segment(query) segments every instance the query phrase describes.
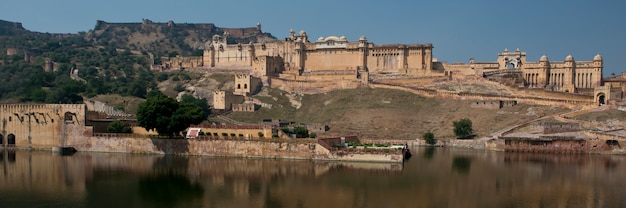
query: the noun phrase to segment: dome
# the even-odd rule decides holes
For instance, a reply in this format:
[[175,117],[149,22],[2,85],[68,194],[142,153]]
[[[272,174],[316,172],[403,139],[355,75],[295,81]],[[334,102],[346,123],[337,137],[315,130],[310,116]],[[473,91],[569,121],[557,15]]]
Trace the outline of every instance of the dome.
[[542,55],[539,60],[539,61],[546,62],[548,61],[548,57],[546,55]]
[[359,40],[361,41],[365,41],[366,39],[366,37],[364,36],[360,36]]
[[294,29],[292,27],[290,30],[290,33],[295,33]]
[[567,57],[566,55],[565,61],[574,61],[574,60],[572,55],[568,55]]
[[339,39],[345,41],[346,39],[346,37],[345,36],[341,36],[340,38],[339,36]]
[[599,54],[598,54],[594,56],[593,61],[602,61],[602,56]]
[[316,40],[319,42],[323,42],[324,41],[324,37],[322,36],[321,36]]
[[304,30],[301,30],[299,34],[302,35],[306,34],[305,33]]

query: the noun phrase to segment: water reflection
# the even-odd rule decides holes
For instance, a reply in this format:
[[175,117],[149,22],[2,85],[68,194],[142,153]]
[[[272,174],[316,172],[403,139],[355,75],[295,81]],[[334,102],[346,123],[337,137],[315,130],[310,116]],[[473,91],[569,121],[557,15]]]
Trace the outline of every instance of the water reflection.
[[332,162],[174,156],[80,153],[67,157],[58,156],[48,152],[11,151],[0,150],[0,207],[560,207],[625,207],[626,203],[622,200],[626,195],[621,189],[626,185],[626,157],[605,155],[522,154],[481,151],[459,150],[443,148],[416,148],[411,151],[423,157],[415,157],[403,164]]
[[201,199],[204,191],[203,187],[197,183],[193,183],[185,176],[177,174],[173,172],[169,172],[164,174],[160,174],[153,176],[143,177],[139,179],[139,196],[152,207],[171,207],[178,204],[185,203],[190,203],[196,200]]
[[471,160],[469,157],[461,156],[454,156],[453,159],[452,165],[453,169],[462,174],[468,174],[471,166]]

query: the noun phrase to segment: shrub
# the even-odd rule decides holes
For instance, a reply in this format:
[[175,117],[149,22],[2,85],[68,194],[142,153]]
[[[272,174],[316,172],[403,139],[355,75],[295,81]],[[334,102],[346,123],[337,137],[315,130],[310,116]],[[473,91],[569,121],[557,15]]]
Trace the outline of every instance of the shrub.
[[206,135],[205,134],[205,133],[201,131],[197,134],[200,136]]
[[213,136],[218,136],[218,134],[219,133],[215,132],[214,131]]
[[278,137],[278,133],[272,133],[272,137],[274,138]]
[[161,82],[167,80],[169,77],[167,73],[161,73],[157,76],[157,80]]
[[311,138],[316,138],[316,134],[314,133],[312,133],[308,136]]
[[234,133],[230,133],[230,136],[233,137],[237,134]]
[[107,129],[109,133],[131,133],[132,131],[130,127],[123,122],[119,120],[117,120],[112,122],[111,123]]
[[427,133],[424,133],[422,137],[426,142],[428,144],[432,145],[436,143],[434,133],[430,132],[425,132]]
[[471,120],[467,118],[464,118],[457,121],[453,121],[454,131],[455,135],[459,138],[468,138],[473,135],[472,122]]
[[227,136],[228,134],[224,132],[222,132],[221,135],[223,136]]
[[238,134],[239,137],[243,137],[244,135],[240,133],[241,134]]
[[291,129],[287,128],[281,128],[281,131],[286,134],[293,134],[293,131]]
[[264,138],[264,134],[262,132],[258,132],[258,136],[262,138],[263,136]]

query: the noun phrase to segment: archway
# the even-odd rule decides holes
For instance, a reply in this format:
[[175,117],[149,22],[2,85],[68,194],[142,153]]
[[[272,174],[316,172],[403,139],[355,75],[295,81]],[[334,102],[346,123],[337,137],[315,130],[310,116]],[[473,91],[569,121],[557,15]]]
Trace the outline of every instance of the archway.
[[601,106],[605,105],[607,103],[605,103],[606,101],[605,100],[606,98],[604,93],[599,93],[597,96],[598,105]]
[[7,138],[7,142],[8,146],[15,146],[16,141],[15,140],[15,135],[13,134],[9,134]]
[[4,140],[3,142],[4,138],[2,134],[0,134],[0,135],[0,145],[4,144]]

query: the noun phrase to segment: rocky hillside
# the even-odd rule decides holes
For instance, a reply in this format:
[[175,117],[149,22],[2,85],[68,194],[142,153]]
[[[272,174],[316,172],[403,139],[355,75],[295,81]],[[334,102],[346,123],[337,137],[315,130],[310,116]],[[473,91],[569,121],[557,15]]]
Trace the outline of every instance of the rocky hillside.
[[[276,40],[268,33],[262,32],[260,25],[247,28],[221,28],[213,24],[163,23],[155,23],[149,20],[136,23],[110,23],[98,20],[93,30],[73,34],[55,34],[35,32],[24,29],[21,23],[4,21],[0,21],[0,75],[0,79],[4,84],[0,86],[0,102],[74,103],[81,102],[80,96],[92,97],[105,94],[117,94],[124,96],[144,97],[146,92],[158,87],[159,80],[156,73],[151,70],[151,64],[160,62],[162,57],[166,58],[177,55],[200,55],[205,45],[214,35],[228,33],[228,43],[241,43],[269,41]],[[68,76],[72,70],[72,77]]]
[[243,43],[269,41],[276,40],[270,33],[261,32],[260,26],[247,28],[222,28],[218,27],[213,24],[201,24],[179,23],[172,22],[164,23],[156,23],[146,19],[139,23],[110,23],[98,20],[95,27],[84,36],[98,45],[112,45],[118,48],[127,48],[132,50],[149,52],[161,55],[173,54],[176,52],[185,55],[189,55],[193,52],[200,49],[204,49],[206,45],[214,35],[223,35],[225,32],[229,34],[227,41],[230,43]]

